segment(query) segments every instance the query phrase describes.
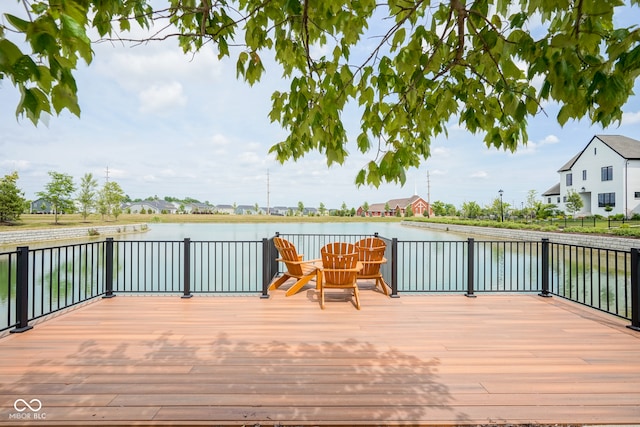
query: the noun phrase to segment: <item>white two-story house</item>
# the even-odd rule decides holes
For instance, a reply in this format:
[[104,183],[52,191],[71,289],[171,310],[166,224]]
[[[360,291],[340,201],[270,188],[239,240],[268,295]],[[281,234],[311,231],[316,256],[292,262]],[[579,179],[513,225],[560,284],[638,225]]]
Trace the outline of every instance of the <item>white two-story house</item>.
[[[595,135],[584,149],[565,164],[558,172],[560,176],[560,182],[543,194],[544,202],[555,204],[561,211],[566,211],[566,205],[567,195],[572,191],[578,193],[582,199],[584,207],[576,215],[583,216],[598,214],[603,216],[623,213],[628,218],[640,213],[640,141],[623,136],[615,135]],[[607,212],[607,205],[611,210]]]

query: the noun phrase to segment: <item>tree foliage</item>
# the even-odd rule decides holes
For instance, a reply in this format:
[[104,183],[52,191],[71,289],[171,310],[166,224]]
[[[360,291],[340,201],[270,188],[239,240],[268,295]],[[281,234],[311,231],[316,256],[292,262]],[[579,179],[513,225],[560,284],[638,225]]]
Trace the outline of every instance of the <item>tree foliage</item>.
[[80,187],[79,192],[77,199],[83,219],[86,220],[92,208],[94,208],[96,204],[96,191],[98,184],[96,180],[91,173],[86,173],[81,179]]
[[462,203],[461,212],[462,216],[468,218],[479,218],[482,214],[482,209],[478,203],[474,201],[466,202]]
[[16,171],[11,174],[6,175],[2,178],[0,178],[0,223],[10,223],[18,220],[24,208],[25,203],[24,194],[17,186],[18,174]]
[[582,209],[584,205],[583,201],[581,197],[577,192],[573,190],[569,190],[566,201],[565,205],[567,212],[573,215]]
[[49,171],[50,180],[45,186],[45,190],[37,193],[37,196],[51,203],[54,213],[54,222],[58,224],[58,217],[59,213],[64,212],[71,213],[74,209],[72,195],[75,190],[73,179],[70,175],[53,171]]
[[[232,3],[203,0],[168,0],[168,7],[153,9],[151,0],[105,1],[67,0],[47,3],[23,0],[29,12],[24,16],[6,15],[0,30],[0,78],[8,78],[23,93],[16,112],[38,123],[42,114],[65,109],[80,115],[74,72],[80,58],[89,64],[93,56],[88,30],[97,32],[103,39],[125,39],[133,21],[145,27],[153,22],[166,29],[148,36],[146,40],[176,38],[184,51],[189,53],[213,46],[221,58],[230,57],[236,60],[237,76],[252,85],[265,76],[265,56],[274,57],[290,86],[286,92],[273,92],[270,119],[286,129],[288,136],[270,149],[280,161],[296,160],[312,150],[324,154],[328,164],[343,163],[350,149],[356,149],[372,157],[356,176],[356,183],[378,185],[385,181],[405,182],[407,169],[418,165],[430,155],[430,143],[435,137],[447,134],[447,127],[460,125],[473,133],[483,134],[485,144],[512,151],[527,140],[527,119],[544,112],[543,105],[551,102],[560,105],[556,120],[563,126],[568,120],[584,118],[604,126],[621,121],[622,109],[640,72],[640,29],[615,27],[614,14],[622,5],[637,11],[640,0],[582,0],[393,0],[378,3],[374,0],[241,0]],[[359,134],[350,140],[344,121],[344,110],[356,105],[361,116]],[[5,36],[9,33],[24,34],[31,50],[25,53]]]
[[123,212],[121,206],[125,196],[124,192],[118,183],[113,181],[107,181],[104,185],[99,194],[98,203],[100,214],[108,216],[113,216],[117,220],[118,216]]

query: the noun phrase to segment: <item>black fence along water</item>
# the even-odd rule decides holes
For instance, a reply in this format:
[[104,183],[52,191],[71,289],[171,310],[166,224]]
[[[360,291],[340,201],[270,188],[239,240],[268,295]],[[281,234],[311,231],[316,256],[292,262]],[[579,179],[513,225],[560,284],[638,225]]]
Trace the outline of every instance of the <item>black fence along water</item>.
[[[115,241],[110,238],[104,241],[37,249],[20,247],[15,251],[0,253],[0,331],[22,332],[29,329],[33,320],[97,297],[111,297],[121,293],[173,294],[188,298],[195,294],[255,294],[268,299],[268,286],[272,279],[283,272],[271,237],[257,241]],[[391,297],[414,293],[459,293],[470,297],[492,292],[538,293],[542,296],[558,296],[631,321],[630,327],[640,330],[640,263],[637,249],[622,251],[540,241],[477,241],[471,238],[465,241],[401,241],[378,236],[387,242],[386,262],[381,269],[384,278],[391,288]],[[340,241],[355,243],[366,235],[281,234],[294,243],[307,260],[320,258],[320,248],[329,242]]]

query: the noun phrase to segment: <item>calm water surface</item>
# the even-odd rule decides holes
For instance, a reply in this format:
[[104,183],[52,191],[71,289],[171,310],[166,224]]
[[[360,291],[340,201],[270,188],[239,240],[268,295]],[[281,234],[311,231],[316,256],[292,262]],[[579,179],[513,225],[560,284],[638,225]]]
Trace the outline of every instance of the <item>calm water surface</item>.
[[186,223],[172,224],[150,223],[148,231],[141,233],[132,233],[116,237],[119,240],[182,240],[187,237],[194,241],[254,241],[274,236],[276,232],[283,234],[373,234],[377,232],[380,236],[391,239],[395,237],[399,240],[436,240],[440,241],[465,240],[468,236],[459,234],[427,230],[415,227],[404,226],[397,223],[263,223],[223,224],[219,223],[201,224],[190,224]]

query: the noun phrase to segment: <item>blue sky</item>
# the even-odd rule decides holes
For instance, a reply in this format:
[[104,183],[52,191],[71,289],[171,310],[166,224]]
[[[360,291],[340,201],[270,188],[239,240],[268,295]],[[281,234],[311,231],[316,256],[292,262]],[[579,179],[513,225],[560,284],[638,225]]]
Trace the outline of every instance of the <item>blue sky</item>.
[[[619,134],[640,140],[640,96],[633,96],[625,107],[623,124],[606,129],[581,121],[559,126],[555,119],[557,107],[546,105],[547,116],[541,115],[529,121],[529,143],[513,153],[486,148],[480,135],[474,135],[454,125],[450,126],[448,137],[438,137],[432,144],[432,156],[417,169],[410,170],[405,186],[387,184],[377,188],[355,186],[354,179],[360,168],[372,159],[373,154],[362,155],[355,147],[355,130],[348,148],[351,154],[344,165],[327,167],[325,159],[314,152],[300,160],[281,165],[268,153],[269,147],[286,137],[283,130],[268,120],[271,92],[287,87],[276,68],[267,66],[267,72],[261,82],[252,87],[236,80],[234,59],[218,61],[214,52],[206,49],[193,57],[183,55],[175,40],[134,47],[106,44],[95,45],[95,61],[89,66],[82,66],[77,74],[82,115],[80,119],[65,112],[36,127],[27,119],[16,119],[15,112],[19,94],[8,81],[0,82],[0,175],[17,170],[20,177],[18,184],[29,200],[49,181],[48,170],[70,174],[77,182],[89,171],[103,184],[108,167],[110,179],[118,182],[126,194],[133,198],[152,196],[192,197],[215,204],[267,204],[267,170],[269,175],[269,206],[296,206],[300,200],[306,207],[338,207],[345,201],[349,207],[417,194],[432,201],[440,200],[460,207],[464,201],[475,201],[482,205],[490,204],[501,188],[504,192],[504,201],[518,207],[525,201],[529,190],[536,190],[539,195],[558,182],[557,170],[597,134]],[[359,116],[346,114],[345,123],[348,128],[359,129]],[[640,22],[638,7],[624,17],[627,22]],[[427,172],[430,178],[430,195],[427,186]],[[8,11],[4,3],[0,13]]]

